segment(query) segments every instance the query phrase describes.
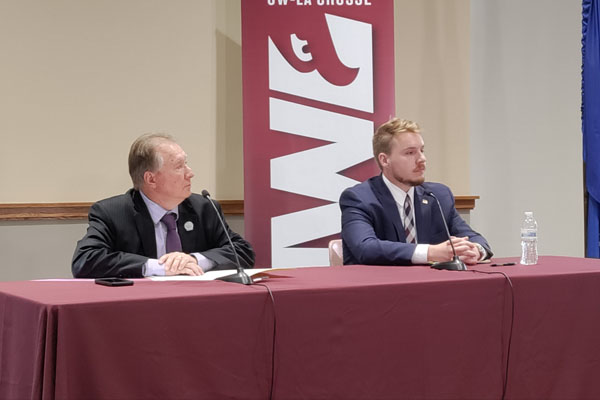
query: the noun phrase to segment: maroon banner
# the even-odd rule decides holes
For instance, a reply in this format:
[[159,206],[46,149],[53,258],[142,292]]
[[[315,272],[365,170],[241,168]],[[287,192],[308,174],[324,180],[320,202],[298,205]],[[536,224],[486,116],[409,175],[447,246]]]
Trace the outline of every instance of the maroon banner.
[[327,243],[340,233],[339,196],[344,189],[379,173],[372,155],[371,138],[376,127],[394,115],[394,25],[393,0],[242,0],[242,29],[245,201],[245,235],[256,250],[256,267],[311,266],[328,264]]

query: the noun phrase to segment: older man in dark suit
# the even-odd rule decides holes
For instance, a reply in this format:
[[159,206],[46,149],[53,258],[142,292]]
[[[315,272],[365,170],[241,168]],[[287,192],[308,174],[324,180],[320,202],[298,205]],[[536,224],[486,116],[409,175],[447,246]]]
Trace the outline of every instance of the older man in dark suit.
[[424,153],[424,142],[418,125],[411,121],[394,118],[378,128],[373,139],[374,156],[383,173],[342,192],[340,199],[342,214],[342,232],[344,264],[397,265],[421,264],[451,260],[453,254],[436,200],[440,203],[452,237],[452,242],[460,259],[467,264],[472,264],[492,256],[491,248],[483,236],[472,230],[455,209],[453,195],[449,188],[439,183],[425,183],[426,159]]
[[[129,155],[129,169],[134,188],[124,194],[97,202],[90,208],[88,232],[77,244],[72,263],[73,276],[78,278],[127,277],[133,278],[156,275],[200,275],[211,269],[236,269],[234,252],[212,206],[207,199],[191,192],[191,180],[194,175],[187,163],[187,155],[171,136],[160,134],[148,134],[140,137],[132,145]],[[227,227],[243,268],[252,268],[254,261],[254,253],[250,244]],[[223,212],[217,204],[221,217]]]

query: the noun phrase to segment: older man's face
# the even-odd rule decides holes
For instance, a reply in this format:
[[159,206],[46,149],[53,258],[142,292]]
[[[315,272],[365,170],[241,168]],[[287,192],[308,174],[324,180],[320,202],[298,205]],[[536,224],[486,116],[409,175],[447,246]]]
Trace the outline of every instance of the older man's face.
[[191,169],[187,164],[187,155],[178,144],[170,142],[165,142],[158,145],[157,150],[163,161],[161,166],[155,173],[155,193],[159,196],[163,203],[178,204],[191,195],[191,180],[194,175]]

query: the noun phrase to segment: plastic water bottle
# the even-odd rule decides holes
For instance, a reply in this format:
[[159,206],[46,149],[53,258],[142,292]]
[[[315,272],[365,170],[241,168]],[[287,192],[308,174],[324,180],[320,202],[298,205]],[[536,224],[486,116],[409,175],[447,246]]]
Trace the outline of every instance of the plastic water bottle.
[[525,218],[521,227],[521,242],[522,252],[520,264],[525,265],[532,265],[537,264],[538,257],[537,246],[537,223],[533,216],[533,212],[525,212]]

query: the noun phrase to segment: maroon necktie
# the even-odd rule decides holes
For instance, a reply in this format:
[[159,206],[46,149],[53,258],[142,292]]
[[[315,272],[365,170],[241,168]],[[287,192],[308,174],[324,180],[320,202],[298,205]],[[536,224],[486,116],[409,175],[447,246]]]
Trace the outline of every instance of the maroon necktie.
[[181,252],[182,250],[181,242],[180,238],[176,229],[176,222],[175,217],[177,216],[173,213],[166,213],[161,220],[167,227],[166,244],[166,253],[177,252]]

